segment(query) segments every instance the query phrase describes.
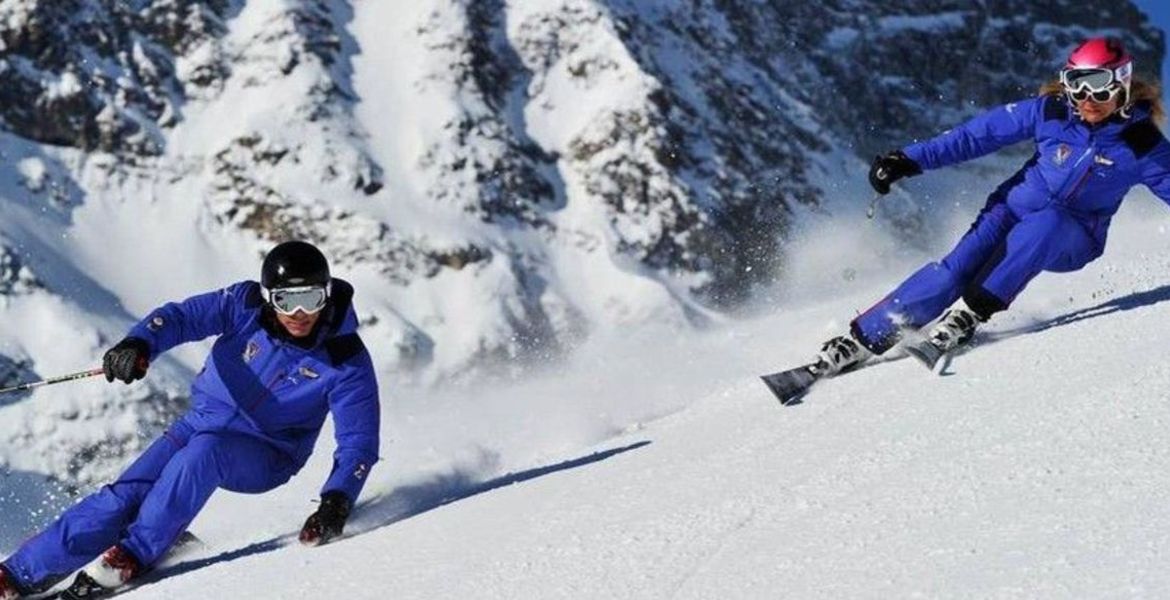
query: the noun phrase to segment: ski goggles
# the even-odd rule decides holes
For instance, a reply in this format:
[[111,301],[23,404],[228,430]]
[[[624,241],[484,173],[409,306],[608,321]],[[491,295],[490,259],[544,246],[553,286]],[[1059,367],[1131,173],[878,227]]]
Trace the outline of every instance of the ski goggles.
[[270,290],[262,288],[265,299],[273,308],[277,312],[284,315],[292,315],[299,310],[310,315],[320,312],[325,306],[329,297],[330,284],[323,286],[306,286],[279,288]]
[[1060,74],[1061,82],[1066,92],[1073,101],[1080,102],[1090,99],[1098,103],[1110,102],[1121,91],[1123,84],[1132,73],[1132,63],[1127,63],[1115,69],[1099,68],[1071,68],[1062,70]]

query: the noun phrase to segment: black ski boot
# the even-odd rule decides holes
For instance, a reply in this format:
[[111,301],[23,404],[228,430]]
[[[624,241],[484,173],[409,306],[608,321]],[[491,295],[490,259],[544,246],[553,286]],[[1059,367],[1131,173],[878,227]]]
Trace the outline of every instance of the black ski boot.
[[81,600],[108,597],[114,590],[102,586],[95,581],[83,571],[78,573],[74,580],[67,589],[63,591],[56,597],[62,600]]
[[984,320],[964,305],[960,305],[947,311],[937,324],[930,331],[927,337],[928,341],[942,353],[948,352],[968,342],[973,338],[976,328]]
[[816,358],[815,367],[819,376],[832,376],[850,370],[859,366],[874,355],[873,353],[850,334],[832,338],[823,344],[821,349]]
[[929,369],[934,370],[939,361],[952,350],[969,342],[973,337],[978,325],[986,320],[967,307],[965,303],[961,302],[956,306],[948,310],[943,316],[926,334],[925,338],[918,342],[904,345],[905,351],[918,360]]

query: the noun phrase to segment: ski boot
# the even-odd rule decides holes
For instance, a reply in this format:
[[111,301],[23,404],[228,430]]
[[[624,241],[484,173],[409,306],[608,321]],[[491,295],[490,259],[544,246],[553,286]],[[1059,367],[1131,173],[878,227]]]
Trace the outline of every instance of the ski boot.
[[973,338],[976,328],[983,320],[975,313],[967,308],[964,304],[960,305],[947,311],[942,318],[930,331],[927,337],[928,341],[942,353],[948,352],[959,346],[967,343]]
[[832,338],[823,344],[821,349],[816,358],[815,368],[819,377],[829,377],[850,370],[859,366],[875,354],[867,348],[850,333]]
[[938,322],[927,333],[924,342],[905,346],[906,351],[932,370],[944,355],[958,347],[967,343],[973,338],[976,328],[985,320],[967,307],[965,303],[961,302],[956,306],[948,310]]
[[116,545],[105,551],[101,557],[79,572],[72,583],[59,597],[63,600],[81,600],[106,597],[137,575],[143,569],[135,557],[120,546]]

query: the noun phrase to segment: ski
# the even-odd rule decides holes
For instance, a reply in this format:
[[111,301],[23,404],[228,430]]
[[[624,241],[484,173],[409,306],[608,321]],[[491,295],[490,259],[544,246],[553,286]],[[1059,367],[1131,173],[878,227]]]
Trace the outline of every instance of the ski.
[[[889,361],[891,359],[872,359],[863,363],[853,365],[833,375],[825,375],[824,367],[818,362],[810,363],[794,368],[761,376],[762,380],[783,406],[790,406],[800,404],[802,399],[818,381],[831,377],[837,377],[858,370]],[[932,370],[947,353],[940,350],[925,338],[915,333],[909,333],[898,347]]]
[[174,543],[157,565],[154,568],[168,567],[180,563],[193,556],[204,552],[208,549],[208,545],[191,531],[184,531]]
[[903,344],[902,349],[930,370],[933,371],[945,353],[932,343],[924,340],[923,341],[909,344]]
[[823,377],[817,369],[818,363],[811,363],[799,367],[761,376],[764,383],[784,406],[799,404],[802,397],[807,394],[812,385]]

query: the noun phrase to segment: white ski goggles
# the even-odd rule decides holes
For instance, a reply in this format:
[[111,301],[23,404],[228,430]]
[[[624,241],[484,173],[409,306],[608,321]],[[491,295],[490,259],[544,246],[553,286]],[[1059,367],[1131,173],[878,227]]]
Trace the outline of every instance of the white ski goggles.
[[314,285],[272,289],[261,288],[264,298],[273,308],[277,312],[284,315],[292,315],[299,310],[309,315],[316,314],[324,308],[329,298],[331,285],[327,284],[323,286]]
[[1090,98],[1095,102],[1102,103],[1112,100],[1122,89],[1132,73],[1132,63],[1126,63],[1116,69],[1100,68],[1070,68],[1062,70],[1060,74],[1061,82],[1066,92],[1075,102],[1081,102]]

